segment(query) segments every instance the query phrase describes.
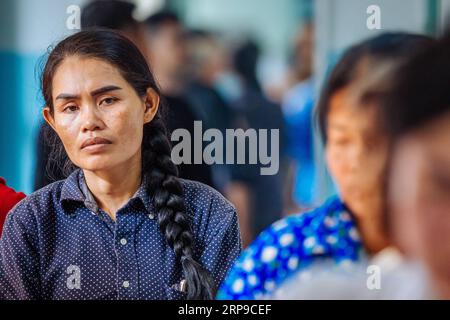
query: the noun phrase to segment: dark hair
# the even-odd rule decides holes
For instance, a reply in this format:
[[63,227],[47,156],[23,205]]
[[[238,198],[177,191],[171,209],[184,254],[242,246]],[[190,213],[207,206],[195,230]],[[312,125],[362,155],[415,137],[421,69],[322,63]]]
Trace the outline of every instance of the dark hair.
[[153,30],[157,29],[166,23],[174,23],[179,24],[180,20],[177,14],[171,11],[167,10],[163,10],[153,14],[146,19],[145,22],[146,26]]
[[450,112],[450,34],[435,43],[435,44],[425,51],[417,55],[400,68],[397,73],[395,84],[386,96],[384,100],[382,118],[389,135],[395,140],[408,133],[425,125],[440,116]]
[[[183,188],[178,176],[177,168],[170,158],[171,147],[166,134],[166,130],[159,110],[154,119],[143,126],[142,157],[142,175],[146,177],[146,188],[152,198],[157,215],[160,229],[169,245],[174,251],[181,264],[183,272],[187,285],[187,299],[213,299],[215,292],[215,286],[212,278],[205,268],[194,259],[194,240],[191,228],[191,222],[185,208]],[[52,94],[52,83],[53,77],[58,67],[67,56],[75,56],[90,57],[103,60],[116,67],[124,78],[135,90],[140,97],[145,96],[147,89],[151,88],[160,95],[160,91],[145,59],[139,50],[130,40],[116,32],[105,30],[90,30],[77,33],[60,42],[50,53],[42,75],[42,91],[46,105],[53,111]],[[53,136],[53,148],[57,154],[64,154],[66,161],[64,165],[66,170],[74,169],[68,157],[59,138],[51,129]]]
[[[330,99],[334,93],[348,85],[358,77],[358,68],[363,58],[369,58],[371,62],[375,63],[388,61],[399,62],[406,60],[421,49],[432,43],[432,39],[426,36],[404,33],[386,33],[355,45],[346,51],[332,71],[323,89],[318,103],[316,109],[316,115],[323,141],[327,143],[327,137],[326,130]],[[376,68],[373,64],[371,67]]]
[[236,50],[233,55],[233,64],[236,71],[244,80],[245,84],[253,89],[260,91],[261,90],[259,82],[257,78],[257,65],[260,53],[259,45],[255,41],[248,39],[240,45]]
[[90,2],[83,7],[81,14],[81,26],[83,30],[95,27],[102,27],[117,30],[136,29],[138,23],[133,17],[133,12],[135,9],[135,5],[129,2],[117,0],[96,0],[91,2]]

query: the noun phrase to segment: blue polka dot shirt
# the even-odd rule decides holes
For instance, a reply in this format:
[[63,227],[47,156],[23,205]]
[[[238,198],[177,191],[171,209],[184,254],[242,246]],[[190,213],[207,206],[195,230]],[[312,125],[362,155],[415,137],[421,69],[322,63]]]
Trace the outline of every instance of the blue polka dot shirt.
[[[65,180],[56,182],[37,191],[16,205],[8,216],[0,242],[0,299],[183,299],[187,296],[182,289],[183,278],[181,266],[173,251],[168,245],[158,225],[151,199],[142,184],[133,197],[117,213],[115,222],[100,208],[87,188],[82,170],[76,170]],[[201,183],[182,179],[187,211],[192,226],[195,258],[210,272],[218,287],[227,273],[241,251],[241,241],[235,208],[215,190]]]
[[240,300],[269,299],[278,288],[287,280],[298,272],[307,269],[311,264],[319,259],[331,259],[338,265],[350,265],[364,256],[363,248],[354,218],[347,210],[343,203],[337,198],[333,198],[321,207],[310,212],[291,216],[276,222],[262,233],[240,256],[231,270],[218,293],[217,298],[227,300]]

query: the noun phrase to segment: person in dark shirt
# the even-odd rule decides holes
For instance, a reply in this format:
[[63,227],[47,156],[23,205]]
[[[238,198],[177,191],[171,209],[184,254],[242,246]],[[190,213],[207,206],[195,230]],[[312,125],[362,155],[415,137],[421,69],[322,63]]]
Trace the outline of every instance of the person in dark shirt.
[[[191,137],[194,137],[194,121],[203,121],[203,116],[196,111],[196,106],[186,93],[185,66],[187,62],[186,57],[186,53],[185,32],[184,27],[179,18],[174,12],[168,11],[160,11],[149,16],[144,22],[146,30],[146,35],[145,40],[147,44],[147,48],[146,52],[147,60],[159,83],[164,97],[170,107],[167,109],[167,122],[169,130],[172,131],[177,128],[181,128],[185,129],[189,132]],[[216,188],[219,187],[213,177],[212,168],[204,163],[198,164],[186,164],[182,163],[179,167],[181,176],[186,178],[200,181]],[[195,151],[192,143],[191,156]]]
[[[216,35],[208,31],[196,29],[188,31],[186,36],[187,58],[187,63],[185,64],[186,74],[186,81],[183,96],[189,102],[198,118],[201,119],[203,130],[214,129],[218,129],[225,137],[226,133],[226,129],[232,128],[233,111],[227,100],[218,92],[216,86],[226,67],[226,52],[223,52],[223,48]],[[226,194],[227,188],[230,182],[230,170],[232,166],[228,164],[213,163],[211,167],[214,184],[217,189]]]
[[[248,40],[239,47],[234,54],[233,61],[235,71],[240,78],[242,85],[242,95],[234,102],[234,109],[236,110],[235,125],[245,130],[251,128],[256,130],[265,129],[269,130],[276,129],[280,132],[279,151],[281,155],[284,153],[284,122],[280,106],[268,100],[262,91],[256,75],[256,71],[259,54],[259,48],[255,42]],[[235,183],[240,183],[248,186],[249,194],[249,218],[245,219],[249,221],[249,228],[242,234],[248,234],[251,240],[263,230],[274,222],[281,218],[283,210],[282,191],[283,187],[280,172],[273,175],[260,175],[260,164],[252,165],[248,164],[246,165],[237,165],[233,166],[232,177]]]
[[94,30],[79,32],[60,42],[50,54],[42,75],[42,90],[45,102],[43,116],[59,139],[52,147],[58,150],[68,162],[63,166],[71,172],[67,179],[53,183],[33,193],[13,209],[8,216],[0,243],[0,299],[212,299],[218,287],[241,250],[241,244],[236,212],[233,206],[215,190],[201,183],[179,178],[171,156],[171,148],[161,116],[159,89],[143,55],[131,41],[114,31]]

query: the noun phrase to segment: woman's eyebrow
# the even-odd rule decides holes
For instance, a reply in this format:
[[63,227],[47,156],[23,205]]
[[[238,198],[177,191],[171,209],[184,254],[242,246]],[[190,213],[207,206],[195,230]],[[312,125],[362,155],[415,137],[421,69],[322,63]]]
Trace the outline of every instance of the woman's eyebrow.
[[90,93],[93,97],[104,93],[116,90],[121,90],[122,88],[112,85],[108,85],[110,86],[105,86],[95,90]]
[[61,94],[60,94],[54,99],[56,100],[60,100],[58,99],[65,100],[69,100],[78,99],[79,97],[78,95],[63,93]]
[[344,131],[348,128],[343,124],[338,122],[330,122],[328,125],[329,129],[339,131]]
[[[108,85],[110,86],[105,86],[92,91],[90,93],[93,97],[104,93],[116,90],[121,90],[122,88],[112,85]],[[69,100],[78,99],[81,97],[80,96],[75,94],[61,93],[54,99],[57,100]]]

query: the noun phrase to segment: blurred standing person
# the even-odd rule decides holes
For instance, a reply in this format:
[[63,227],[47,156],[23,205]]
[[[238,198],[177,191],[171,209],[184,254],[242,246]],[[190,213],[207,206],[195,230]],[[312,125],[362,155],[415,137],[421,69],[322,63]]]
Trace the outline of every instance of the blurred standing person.
[[315,102],[314,91],[313,66],[314,32],[313,25],[307,22],[299,31],[295,39],[292,72],[290,81],[294,84],[283,97],[282,108],[286,126],[288,162],[285,179],[286,192],[285,196],[286,210],[289,213],[295,212],[303,208],[309,208],[314,204],[315,176],[314,153],[312,114]]
[[[233,165],[232,170],[232,176],[233,182],[230,186],[227,194],[237,207],[240,221],[244,246],[249,244],[259,233],[272,223],[281,218],[283,210],[281,173],[279,172],[274,175],[260,175],[261,165],[246,164],[248,165]],[[260,53],[258,45],[250,40],[246,40],[235,52],[233,56],[233,67],[240,80],[242,94],[233,105],[236,112],[235,126],[246,130],[250,128],[256,130],[267,129],[269,133],[272,128],[280,130],[279,152],[283,154],[284,133],[283,117],[279,106],[269,101],[263,93],[257,77],[257,65]]]
[[[187,53],[188,59],[187,68],[187,80],[184,95],[194,109],[198,117],[202,120],[203,128],[205,130],[210,128],[219,129],[225,137],[226,128],[231,128],[231,124],[233,117],[233,112],[227,102],[215,88],[216,83],[227,68],[227,58],[226,53],[222,45],[214,34],[201,30],[191,30],[187,36]],[[215,185],[218,190],[224,192],[230,180],[230,166],[225,164],[212,164],[212,171]]]
[[[203,119],[195,113],[194,108],[184,96],[185,86],[186,44],[184,27],[179,18],[174,12],[168,11],[161,11],[152,15],[145,20],[146,32],[146,57],[160,85],[164,98],[169,106],[169,110],[166,116],[168,123],[168,128],[170,132],[178,128],[185,128],[194,138],[194,121]],[[183,164],[179,166],[181,176],[190,179],[199,181],[215,187],[210,166],[203,164]],[[191,155],[193,155],[194,149],[192,145]]]

